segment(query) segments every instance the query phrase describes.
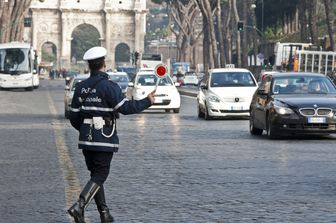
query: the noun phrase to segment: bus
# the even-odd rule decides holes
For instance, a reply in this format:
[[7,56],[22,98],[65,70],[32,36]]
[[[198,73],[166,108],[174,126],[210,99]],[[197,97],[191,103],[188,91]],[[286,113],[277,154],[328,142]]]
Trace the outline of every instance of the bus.
[[163,64],[162,57],[162,55],[160,54],[145,53],[141,55],[140,65],[140,69],[145,68],[155,68],[157,65],[162,64]]
[[39,87],[39,78],[37,70],[38,60],[37,53],[29,43],[11,42],[7,43],[0,44],[0,88],[8,89],[11,88],[22,88],[30,91]]

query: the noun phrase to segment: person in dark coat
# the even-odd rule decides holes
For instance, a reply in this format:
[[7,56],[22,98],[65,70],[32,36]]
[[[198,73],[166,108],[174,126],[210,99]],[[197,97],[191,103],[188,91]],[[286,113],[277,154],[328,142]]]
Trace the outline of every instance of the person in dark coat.
[[70,109],[70,121],[72,126],[79,131],[79,135],[78,148],[82,150],[87,167],[90,172],[91,177],[81,192],[78,201],[67,211],[74,219],[76,223],[85,223],[84,211],[92,199],[94,199],[98,209],[102,223],[111,222],[114,220],[110,213],[105,200],[104,186],[103,185],[109,175],[110,165],[114,153],[118,151],[119,141],[116,129],[116,114],[121,113],[125,115],[139,113],[152,105],[155,99],[154,97],[155,91],[151,92],[147,97],[141,100],[129,100],[125,97],[117,83],[108,80],[109,76],[105,71],[106,67],[105,62],[106,49],[102,47],[93,47],[85,53],[83,59],[88,61],[90,72],[89,78],[77,84],[74,94]]

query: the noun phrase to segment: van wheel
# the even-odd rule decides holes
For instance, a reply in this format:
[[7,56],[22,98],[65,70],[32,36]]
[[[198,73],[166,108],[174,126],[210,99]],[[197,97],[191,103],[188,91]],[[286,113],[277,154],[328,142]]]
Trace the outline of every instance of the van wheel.
[[175,108],[177,109],[173,109],[174,114],[175,113],[179,113],[180,112],[180,108]]

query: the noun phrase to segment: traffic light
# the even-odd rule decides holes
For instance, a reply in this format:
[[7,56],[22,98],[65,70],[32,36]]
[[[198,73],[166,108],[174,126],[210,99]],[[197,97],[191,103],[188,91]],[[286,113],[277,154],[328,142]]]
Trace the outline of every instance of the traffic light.
[[238,31],[244,31],[244,22],[240,21],[237,22],[237,27]]

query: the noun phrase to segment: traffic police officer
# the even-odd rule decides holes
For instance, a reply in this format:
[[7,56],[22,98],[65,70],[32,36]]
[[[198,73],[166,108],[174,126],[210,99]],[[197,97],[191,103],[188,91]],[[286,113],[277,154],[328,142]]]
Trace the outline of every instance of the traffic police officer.
[[105,71],[106,67],[105,62],[106,49],[102,47],[93,47],[85,53],[83,59],[88,61],[90,72],[90,77],[76,85],[76,87],[70,109],[70,121],[73,127],[79,131],[79,139],[78,146],[82,151],[85,158],[85,161],[91,177],[81,192],[78,201],[67,211],[74,219],[76,223],[84,223],[84,212],[90,201],[94,198],[99,212],[102,223],[109,222],[113,222],[113,218],[110,214],[105,199],[104,189],[103,185],[108,176],[113,153],[118,151],[119,142],[116,129],[116,121],[115,117],[118,112],[125,114],[132,114],[141,112],[151,106],[154,102],[154,91],[150,93],[147,97],[141,100],[129,100],[125,97],[117,83],[110,81]]

